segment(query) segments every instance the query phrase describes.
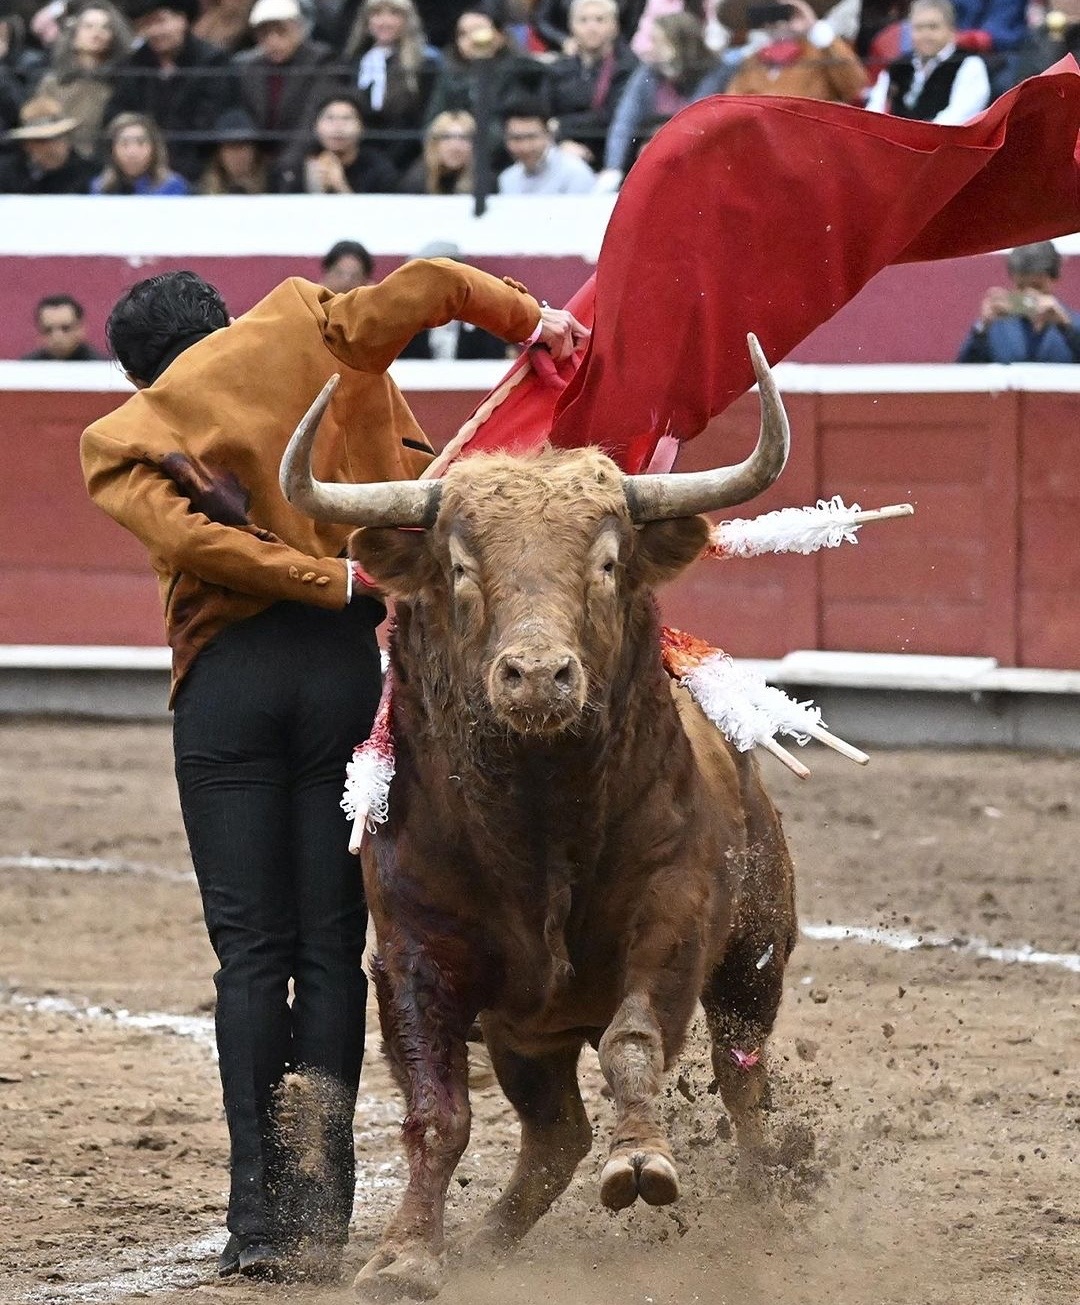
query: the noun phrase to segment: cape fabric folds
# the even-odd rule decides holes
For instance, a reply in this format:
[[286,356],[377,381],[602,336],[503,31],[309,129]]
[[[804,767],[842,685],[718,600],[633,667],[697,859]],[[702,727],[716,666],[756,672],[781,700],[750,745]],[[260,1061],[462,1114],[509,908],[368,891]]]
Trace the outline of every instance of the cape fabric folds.
[[563,447],[599,444],[628,472],[669,466],[675,451],[754,383],[745,334],[755,331],[770,361],[777,361],[851,299],[878,271],[893,263],[959,257],[1080,231],[1077,142],[1080,131],[1080,70],[1071,56],[1007,93],[968,124],[953,128],[889,117],[846,106],[793,98],[712,97],[684,109],[654,136],[627,177],[609,222],[595,274],[567,305],[593,332],[588,348],[552,377],[535,373],[523,357],[476,415],[472,435],[459,452],[500,449],[520,451],[548,440]]

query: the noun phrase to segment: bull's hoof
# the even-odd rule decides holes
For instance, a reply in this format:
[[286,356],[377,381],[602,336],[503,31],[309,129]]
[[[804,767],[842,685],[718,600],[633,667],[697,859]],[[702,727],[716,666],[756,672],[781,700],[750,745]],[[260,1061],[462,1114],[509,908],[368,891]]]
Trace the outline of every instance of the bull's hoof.
[[601,1172],[600,1189],[601,1199],[605,1207],[615,1211],[627,1208],[640,1196],[646,1203],[655,1206],[673,1203],[679,1196],[679,1183],[675,1167],[668,1158],[658,1153],[635,1152],[612,1157]]
[[354,1281],[354,1292],[360,1300],[374,1303],[393,1302],[403,1300],[429,1300],[436,1296],[444,1284],[446,1276],[444,1258],[433,1254],[422,1247],[407,1247],[399,1251],[388,1249],[378,1251],[359,1272]]

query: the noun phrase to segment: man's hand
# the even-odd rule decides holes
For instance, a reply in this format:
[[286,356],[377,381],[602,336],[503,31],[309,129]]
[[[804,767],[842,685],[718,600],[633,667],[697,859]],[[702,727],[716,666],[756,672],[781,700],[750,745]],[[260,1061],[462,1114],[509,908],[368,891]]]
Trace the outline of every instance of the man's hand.
[[1036,292],[1032,292],[1032,302],[1028,314],[1036,330],[1043,331],[1048,325],[1054,325],[1066,327],[1071,325],[1071,319],[1068,313],[1059,301],[1053,295]]
[[556,362],[562,362],[571,357],[574,352],[588,340],[591,332],[566,310],[556,309],[545,306],[541,308],[541,332],[537,342],[546,346]]
[[991,287],[987,292],[982,302],[980,310],[980,323],[985,327],[993,321],[1013,314],[1013,310],[1010,293],[1002,287]]

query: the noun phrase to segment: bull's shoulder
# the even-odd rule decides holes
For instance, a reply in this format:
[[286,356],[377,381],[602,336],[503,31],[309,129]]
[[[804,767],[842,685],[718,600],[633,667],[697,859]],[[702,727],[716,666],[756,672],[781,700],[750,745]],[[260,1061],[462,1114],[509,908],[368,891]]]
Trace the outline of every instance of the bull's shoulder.
[[699,772],[709,788],[729,798],[734,803],[739,802],[742,786],[740,759],[734,747],[708,718],[690,692],[672,679],[670,690],[677,709],[681,725],[690,745]]

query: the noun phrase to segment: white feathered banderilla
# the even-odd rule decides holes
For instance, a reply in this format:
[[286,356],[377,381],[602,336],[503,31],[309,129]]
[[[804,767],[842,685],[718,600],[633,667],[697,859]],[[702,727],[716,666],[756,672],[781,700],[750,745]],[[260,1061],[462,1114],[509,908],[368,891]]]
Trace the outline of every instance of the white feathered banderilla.
[[857,504],[847,507],[838,495],[829,500],[821,500],[813,507],[787,508],[774,511],[752,519],[734,519],[720,522],[711,527],[709,546],[703,556],[716,558],[749,557],[772,553],[809,554],[823,548],[857,542],[857,528],[865,523],[911,515],[915,509],[910,503],[863,510]]

